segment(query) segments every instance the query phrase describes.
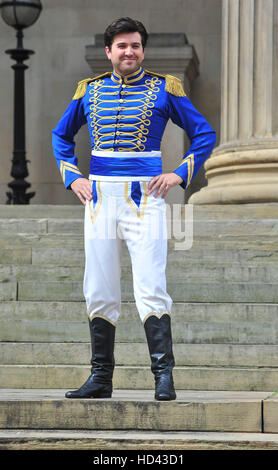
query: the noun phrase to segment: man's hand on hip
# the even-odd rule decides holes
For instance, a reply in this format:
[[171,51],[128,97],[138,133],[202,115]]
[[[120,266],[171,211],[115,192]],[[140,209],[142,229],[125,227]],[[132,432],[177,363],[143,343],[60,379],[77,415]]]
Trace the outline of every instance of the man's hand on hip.
[[156,176],[149,182],[148,189],[148,194],[152,194],[155,190],[156,194],[155,193],[154,197],[158,197],[161,193],[161,197],[164,199],[170,188],[179,185],[183,181],[181,177],[178,175],[174,173],[164,173],[166,174],[161,174]]
[[92,188],[91,184],[89,180],[85,178],[78,178],[71,183],[71,188],[73,191],[75,193],[82,203],[84,205],[86,204],[86,200],[91,200],[92,198]]

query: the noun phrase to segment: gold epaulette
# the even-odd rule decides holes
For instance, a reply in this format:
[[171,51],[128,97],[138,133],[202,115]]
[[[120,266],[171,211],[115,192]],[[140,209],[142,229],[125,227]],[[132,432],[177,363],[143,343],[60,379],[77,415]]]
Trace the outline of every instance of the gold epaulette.
[[166,91],[176,96],[181,97],[186,96],[186,94],[184,91],[182,83],[180,79],[174,76],[168,74],[164,75],[158,73],[145,70],[146,73],[151,75],[160,77],[165,79],[165,91]]
[[183,86],[181,80],[178,78],[170,75],[166,75],[165,79],[166,79],[165,91],[166,91],[178,97],[182,97],[186,96],[186,94],[183,88]]
[[95,80],[111,75],[111,72],[107,72],[96,77],[84,79],[78,82],[78,85],[75,93],[72,99],[75,100],[76,100],[83,97],[85,95],[88,83],[89,83]]

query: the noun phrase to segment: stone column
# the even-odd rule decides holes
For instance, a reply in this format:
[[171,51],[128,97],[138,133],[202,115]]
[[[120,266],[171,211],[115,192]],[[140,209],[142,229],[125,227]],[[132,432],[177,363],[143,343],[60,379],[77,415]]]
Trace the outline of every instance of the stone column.
[[218,204],[278,202],[278,38],[278,0],[223,0],[222,25],[222,63],[221,130],[220,143],[205,164],[207,186],[191,196],[189,202],[195,204]]
[[[189,97],[194,80],[199,74],[198,70],[199,62],[194,47],[188,43],[186,35],[182,33],[164,33],[159,34],[150,34],[143,64],[144,68],[164,75],[170,74],[180,78],[184,86],[185,91]],[[185,153],[189,143],[183,130],[169,121],[166,127],[162,142],[161,148],[163,159],[163,172],[170,172],[176,169]],[[104,52],[103,35],[95,35],[95,45],[86,46],[86,59],[92,70],[94,76],[105,72],[111,69],[111,65],[108,61]],[[166,198],[168,203],[183,203],[188,198],[191,193],[190,188],[186,191],[179,187],[171,188]],[[195,186],[198,185],[198,177],[194,181]],[[197,190],[201,187],[201,183],[197,186]]]

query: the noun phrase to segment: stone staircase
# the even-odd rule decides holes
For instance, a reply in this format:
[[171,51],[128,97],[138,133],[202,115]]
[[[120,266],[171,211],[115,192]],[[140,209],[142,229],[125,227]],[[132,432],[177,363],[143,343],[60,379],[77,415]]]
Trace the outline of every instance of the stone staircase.
[[116,332],[114,394],[112,400],[94,400],[72,401],[64,399],[64,390],[77,387],[88,377],[90,352],[88,323],[82,291],[84,257],[83,250],[83,206],[0,206],[0,388],[0,448],[5,439],[4,430],[22,429],[57,430],[91,430],[111,432],[116,429],[125,433],[127,429],[148,432],[178,432],[185,436],[187,432],[221,432],[278,433],[278,421],[275,416],[278,379],[278,204],[249,204],[238,206],[193,206],[193,247],[189,250],[175,250],[175,240],[170,238],[167,273],[168,291],[173,299],[172,326],[176,364],[174,375],[178,401],[162,403],[153,401],[154,384],[144,331],[134,304],[130,260],[126,250],[122,260],[122,312]]

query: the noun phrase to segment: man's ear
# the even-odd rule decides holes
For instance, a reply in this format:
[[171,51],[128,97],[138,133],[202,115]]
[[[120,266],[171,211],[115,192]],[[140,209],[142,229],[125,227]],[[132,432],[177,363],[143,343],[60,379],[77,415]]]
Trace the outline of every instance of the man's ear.
[[111,60],[111,52],[108,46],[105,46],[105,51],[108,59]]

